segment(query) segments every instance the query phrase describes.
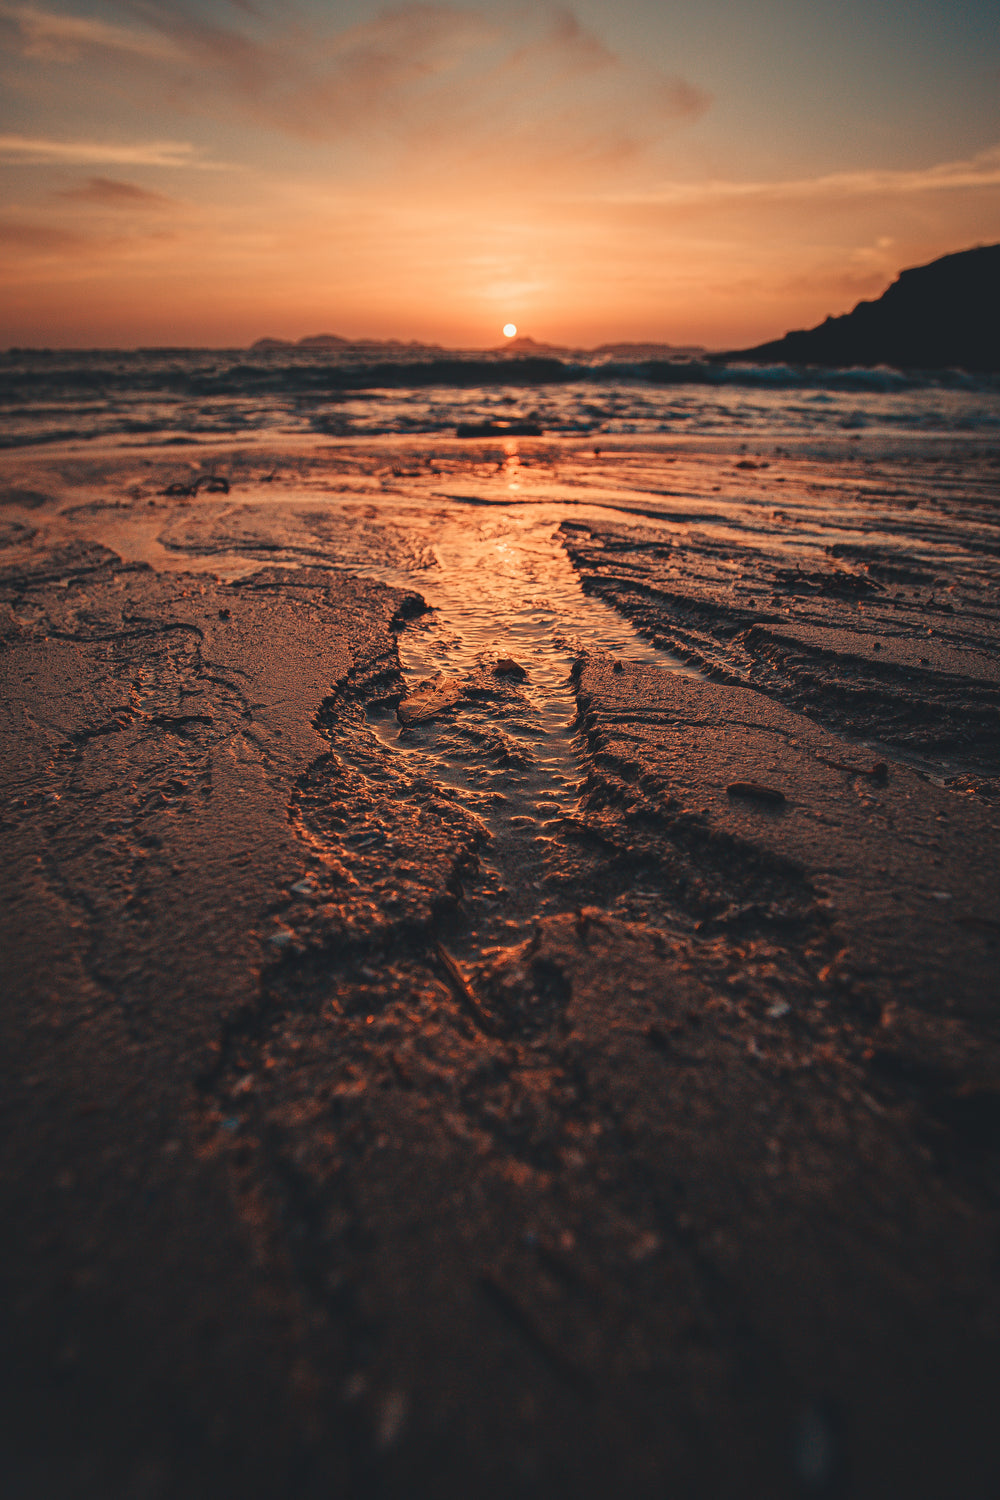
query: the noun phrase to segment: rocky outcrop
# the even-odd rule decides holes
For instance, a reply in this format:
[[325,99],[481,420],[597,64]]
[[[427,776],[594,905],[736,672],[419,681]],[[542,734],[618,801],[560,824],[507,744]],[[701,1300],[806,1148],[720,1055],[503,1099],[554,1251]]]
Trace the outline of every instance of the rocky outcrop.
[[715,355],[717,361],[741,360],[756,363],[775,361],[823,366],[871,366],[884,364],[900,368],[960,368],[972,372],[1000,372],[1000,245],[993,244],[946,256],[927,265],[905,270],[877,301],[861,301],[848,315],[829,317],[815,329],[789,332],[783,338],[748,349]]

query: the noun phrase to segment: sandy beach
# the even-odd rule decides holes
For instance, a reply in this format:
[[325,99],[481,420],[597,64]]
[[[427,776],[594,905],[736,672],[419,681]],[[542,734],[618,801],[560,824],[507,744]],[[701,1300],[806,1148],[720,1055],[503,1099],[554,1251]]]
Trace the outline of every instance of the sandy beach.
[[0,453],[4,1008],[3,1267],[7,1495],[160,1500],[236,1497],[607,1497],[992,1497],[1000,1484],[996,1433],[1000,1179],[1000,456],[989,437],[875,438],[843,432],[775,443],[648,437],[247,441],[160,448],[70,444]]

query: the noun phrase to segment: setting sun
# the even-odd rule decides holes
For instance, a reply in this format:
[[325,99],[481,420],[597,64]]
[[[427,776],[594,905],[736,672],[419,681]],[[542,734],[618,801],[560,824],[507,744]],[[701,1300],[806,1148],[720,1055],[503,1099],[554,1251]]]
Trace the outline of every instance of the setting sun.
[[512,338],[517,334],[517,327],[512,323],[506,323],[502,330],[505,337]]

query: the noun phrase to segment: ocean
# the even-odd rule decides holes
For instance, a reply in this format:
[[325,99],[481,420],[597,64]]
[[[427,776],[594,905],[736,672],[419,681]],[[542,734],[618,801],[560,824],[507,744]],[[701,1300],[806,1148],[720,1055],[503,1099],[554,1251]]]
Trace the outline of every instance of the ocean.
[[125,351],[10,350],[0,355],[0,448],[102,440],[137,446],[185,445],[245,438],[321,437],[348,438],[502,432],[506,424],[553,437],[673,436],[742,441],[844,439],[864,431],[873,437],[944,436],[1000,437],[1000,378],[951,371],[929,374],[884,368],[832,370],[716,363],[697,357],[650,359],[526,356],[500,351],[407,350],[404,346],[335,351],[292,346],[245,350],[160,349]]

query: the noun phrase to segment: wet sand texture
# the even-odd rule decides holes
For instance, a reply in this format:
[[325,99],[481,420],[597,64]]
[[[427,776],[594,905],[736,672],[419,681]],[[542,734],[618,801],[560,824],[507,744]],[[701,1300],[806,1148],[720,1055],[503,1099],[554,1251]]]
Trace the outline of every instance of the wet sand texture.
[[[762,540],[687,533],[641,532],[614,522],[563,523],[568,551],[587,589],[611,603],[654,641],[680,654],[713,678],[757,688],[853,737],[995,774],[1000,746],[1000,582],[996,561],[997,536],[991,508],[981,507],[949,527],[943,519],[926,525],[909,515],[890,544],[833,542],[820,559],[783,558]],[[948,560],[933,561],[934,542],[952,552]]]
[[[523,815],[547,761],[526,735],[540,668],[499,648],[457,672],[426,721],[402,711],[429,675],[399,668],[427,621],[418,593],[316,565],[334,533],[350,561],[367,546],[385,574],[435,577],[422,532],[371,513],[325,519],[155,501],[155,529],[187,550],[176,572],[123,562],[105,545],[46,534],[47,490],[11,507],[19,533],[3,574],[3,1164],[5,1492],[20,1497],[594,1497],[985,1497],[997,1493],[1000,846],[998,836],[996,614],[986,506],[969,504],[963,542],[934,568],[881,542],[815,563],[732,533],[720,499],[710,533],[676,517],[586,515],[559,534],[584,587],[703,673],[699,678],[599,650],[580,657],[565,694],[579,783],[536,819]],[[193,566],[233,546],[234,528],[247,542],[229,583]]]

